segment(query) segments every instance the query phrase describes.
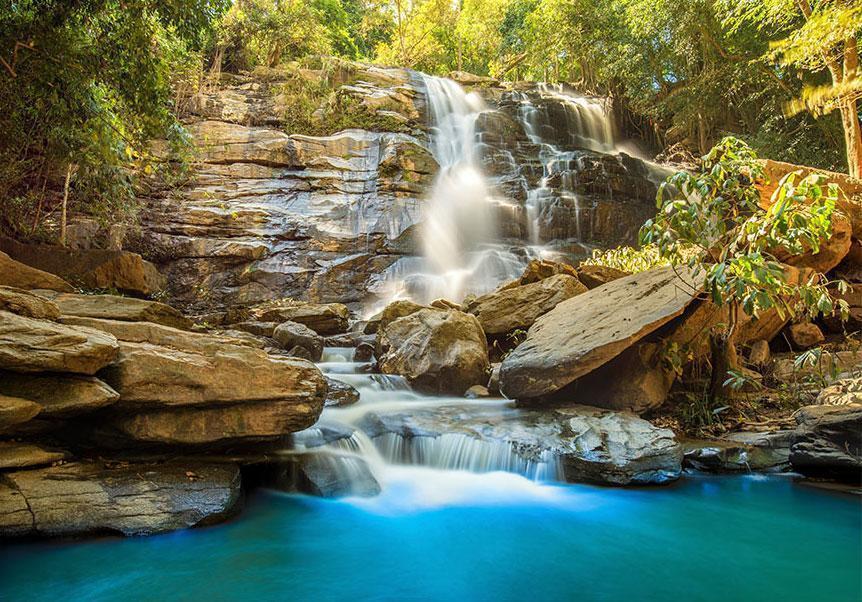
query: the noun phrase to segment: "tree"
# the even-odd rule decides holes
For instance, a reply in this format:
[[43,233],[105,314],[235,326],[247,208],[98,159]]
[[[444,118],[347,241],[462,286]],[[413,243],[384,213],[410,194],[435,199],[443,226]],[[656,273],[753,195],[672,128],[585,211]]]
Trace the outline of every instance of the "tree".
[[820,114],[829,112],[837,108],[840,113],[849,175],[862,178],[862,126],[859,113],[858,100],[862,94],[862,74],[859,70],[858,38],[862,32],[862,6],[854,0],[750,0],[739,2],[723,0],[727,13],[725,21],[731,28],[738,28],[742,23],[753,22],[761,30],[777,30],[785,32],[785,37],[773,43],[765,58],[782,66],[814,74],[827,70],[832,81],[825,85],[816,80],[805,87],[801,101],[789,104],[788,109],[791,113],[805,107]]
[[[640,236],[642,244],[655,245],[660,256],[675,264],[686,264],[695,271],[705,293],[718,307],[726,306],[728,320],[711,335],[712,365],[711,394],[720,396],[729,372],[736,368],[734,339],[740,322],[746,317],[756,318],[766,311],[775,310],[783,317],[803,315],[831,314],[835,309],[823,275],[815,274],[806,281],[792,285],[788,280],[786,267],[777,259],[779,252],[791,254],[816,253],[822,242],[830,237],[838,192],[836,185],[825,186],[823,177],[815,174],[799,180],[799,173],[790,173],[781,180],[768,209],[762,208],[755,182],[763,177],[763,172],[752,149],[739,140],[727,137],[703,157],[698,173],[680,172],[672,176],[659,188],[657,217],[644,225]],[[846,312],[846,303],[840,308]]]

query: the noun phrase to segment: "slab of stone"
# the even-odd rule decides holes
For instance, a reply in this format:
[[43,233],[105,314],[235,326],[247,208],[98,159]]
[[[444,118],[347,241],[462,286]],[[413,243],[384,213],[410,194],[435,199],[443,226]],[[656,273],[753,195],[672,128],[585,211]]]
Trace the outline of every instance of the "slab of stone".
[[10,432],[17,425],[22,424],[27,422],[39,414],[42,409],[42,406],[30,400],[4,395],[0,392],[0,433]]
[[48,465],[69,458],[68,452],[50,449],[37,444],[13,441],[0,441],[0,470],[6,470],[39,467]]
[[88,413],[114,404],[119,398],[119,394],[102,380],[92,376],[80,376],[60,374],[26,374],[0,371],[0,394],[9,395],[25,399],[38,404],[41,409],[39,418],[57,418],[73,416]]
[[0,286],[0,311],[5,311],[27,317],[41,319],[56,320],[60,315],[59,308],[52,302],[24,290],[12,287]]
[[61,315],[136,322],[145,321],[181,329],[189,329],[192,325],[191,321],[185,317],[177,310],[163,303],[141,299],[112,295],[59,294],[39,291],[42,295],[51,300],[59,307]]

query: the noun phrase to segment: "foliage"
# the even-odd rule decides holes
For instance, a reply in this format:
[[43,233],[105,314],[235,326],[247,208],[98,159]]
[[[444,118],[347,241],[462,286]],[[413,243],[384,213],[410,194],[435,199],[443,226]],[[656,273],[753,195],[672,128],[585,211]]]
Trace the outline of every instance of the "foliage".
[[670,265],[670,260],[660,255],[658,248],[654,245],[646,245],[639,248],[624,246],[605,250],[599,249],[594,249],[591,257],[584,261],[585,264],[609,267],[631,273],[638,273],[656,268]]
[[0,229],[16,233],[37,234],[45,215],[56,209],[67,173],[71,175],[70,205],[111,220],[134,211],[133,186],[137,175],[153,172],[160,162],[147,151],[152,138],[169,138],[179,145],[183,140],[182,131],[175,126],[171,86],[177,84],[185,66],[195,61],[208,26],[224,7],[224,0],[171,0],[155,3],[148,0],[82,0],[75,2],[30,0],[14,3],[0,11],[0,98],[5,110],[0,115],[0,129],[5,133],[0,141],[0,196],[4,201],[0,217]]

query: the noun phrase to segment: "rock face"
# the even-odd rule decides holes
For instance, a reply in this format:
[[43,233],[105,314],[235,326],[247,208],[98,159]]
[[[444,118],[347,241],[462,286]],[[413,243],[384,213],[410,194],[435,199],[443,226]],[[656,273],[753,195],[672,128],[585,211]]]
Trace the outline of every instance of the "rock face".
[[[115,289],[132,294],[150,295],[164,289],[165,279],[153,264],[143,259],[139,254],[126,251],[100,249],[74,250],[48,245],[28,245],[6,238],[0,238],[0,250],[7,253],[16,260],[43,271],[58,275],[68,281],[88,289]],[[36,288],[53,288],[51,287],[32,287]]]
[[474,299],[466,304],[465,311],[477,317],[486,335],[503,335],[516,329],[527,329],[540,317],[550,311],[561,302],[587,291],[586,287],[575,277],[567,274],[556,274],[533,283],[519,286],[502,288],[492,293]]
[[831,406],[807,406],[800,409],[797,414],[798,426],[794,434],[794,439],[790,454],[790,460],[795,470],[807,476],[832,478],[853,483],[862,483],[862,403],[852,403],[847,405]]
[[109,334],[83,327],[72,327],[48,321],[28,318],[0,310],[0,369],[25,372],[54,371],[91,375],[112,362],[117,357],[118,349],[117,340]]
[[41,270],[36,269],[14,260],[0,250],[0,285],[22,289],[43,289],[64,292],[73,292],[73,287],[61,278]]
[[54,303],[23,290],[10,287],[0,286],[0,311],[4,311],[17,314],[26,317],[40,319],[56,320],[60,314],[59,308]]
[[90,376],[77,376],[58,374],[18,374],[10,372],[0,372],[0,394],[12,395],[32,401],[41,407],[39,418],[60,418],[83,414],[112,405],[119,399],[118,393],[105,383],[97,378]]
[[0,484],[0,537],[23,536],[67,536],[119,532],[124,535],[146,535],[215,522],[234,511],[240,498],[240,474],[237,466],[228,464],[211,464],[191,461],[186,462],[106,468],[96,463],[72,463],[56,467],[8,473]]
[[405,376],[412,386],[425,391],[461,395],[472,385],[487,382],[487,374],[490,366],[485,335],[476,317],[456,310],[423,309],[390,323],[378,333],[376,351],[380,371],[387,374],[399,374]]
[[112,295],[46,294],[44,296],[54,302],[59,308],[61,315],[136,322],[149,322],[182,329],[189,329],[192,325],[190,320],[182,315],[179,311],[168,305],[158,302]]
[[504,359],[501,368],[501,389],[507,397],[520,399],[536,398],[552,394],[611,360],[640,339],[682,313],[694,297],[696,290],[689,274],[677,275],[673,268],[664,268],[621,278],[563,302],[536,321],[529,331],[526,340]]
[[[604,411],[582,406],[542,411],[472,405],[468,406],[444,406],[401,413],[369,413],[360,423],[360,427],[375,440],[384,456],[393,461],[422,463],[442,468],[478,470],[509,470],[535,477],[560,478],[569,482],[590,482],[615,485],[664,483],[678,478],[681,472],[682,450],[670,430],[658,428],[631,414]],[[473,454],[452,453],[455,446],[464,445],[465,440],[474,443]]]

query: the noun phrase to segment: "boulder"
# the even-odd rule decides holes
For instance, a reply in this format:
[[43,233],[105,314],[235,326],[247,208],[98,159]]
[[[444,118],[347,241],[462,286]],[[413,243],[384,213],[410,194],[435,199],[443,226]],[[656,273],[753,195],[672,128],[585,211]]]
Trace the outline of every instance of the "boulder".
[[39,418],[61,418],[83,414],[112,405],[119,399],[119,394],[104,382],[95,377],[57,374],[23,374],[8,372],[0,372],[0,394],[13,396],[29,400],[36,403],[40,406]]
[[17,314],[26,317],[40,319],[56,320],[60,315],[59,309],[54,303],[43,298],[20,289],[4,286],[0,286],[0,311],[4,311]]
[[472,386],[465,392],[464,397],[468,399],[472,399],[485,398],[490,396],[490,393],[487,387],[478,384]]
[[529,331],[526,340],[505,358],[501,367],[501,390],[507,397],[520,399],[535,398],[550,395],[616,357],[636,342],[682,313],[693,300],[698,290],[690,272],[681,268],[662,268],[624,277],[562,302],[535,322]]
[[807,476],[829,478],[852,483],[862,483],[862,404],[852,403],[847,405],[827,406],[806,406],[797,411],[796,416],[798,425],[794,434],[793,442],[790,452],[790,462],[795,470]]
[[773,432],[746,432],[732,433],[719,440],[688,440],[683,443],[685,465],[699,471],[714,473],[781,472],[789,469],[789,456],[793,433],[789,431],[777,431]]
[[146,408],[158,408],[182,406],[203,406],[236,402],[267,401],[282,401],[286,403],[307,404],[320,410],[327,388],[321,372],[312,364],[304,360],[272,356],[261,350],[245,346],[228,345],[202,350],[183,350],[145,343],[121,342],[119,356],[116,362],[100,374],[121,396],[117,407],[132,411],[140,411]]
[[447,311],[427,308],[392,321],[378,333],[376,354],[380,371],[387,374],[401,374],[415,387],[423,391],[461,395],[473,384],[486,381],[489,368],[488,350],[484,332],[476,317],[456,310]]
[[68,249],[53,245],[33,245],[25,244],[6,238],[0,238],[0,249],[16,260],[34,268],[57,275],[86,289],[114,289],[131,294],[144,295],[151,295],[162,290],[165,285],[165,279],[153,264],[143,259],[139,254],[121,250],[93,249]]
[[375,349],[374,345],[366,342],[361,342],[356,348],[354,355],[354,360],[358,362],[368,362],[373,360]]
[[62,316],[72,316],[111,320],[138,322],[145,321],[181,329],[190,329],[192,325],[191,321],[183,316],[179,311],[165,304],[159,302],[112,295],[90,295],[41,293],[47,298],[54,302],[59,308]]
[[837,212],[832,219],[832,234],[829,239],[821,242],[818,252],[813,254],[810,250],[801,254],[792,254],[783,249],[775,251],[775,255],[778,260],[791,266],[799,268],[808,268],[825,274],[840,264],[850,251],[852,234],[851,226],[849,220]]
[[793,349],[800,350],[806,350],[817,346],[825,342],[825,337],[818,326],[809,322],[793,323],[785,329],[785,333]]
[[40,405],[30,400],[7,396],[0,393],[0,434],[8,432],[17,425],[27,422],[36,416],[42,409]]
[[[681,471],[682,449],[671,430],[658,428],[632,414],[604,411],[582,405],[545,411],[475,405],[446,405],[403,412],[370,412],[359,423],[360,428],[376,440],[385,458],[392,462],[409,462],[447,469],[469,470],[481,472],[503,470],[520,473],[532,478],[556,478],[571,482],[590,482],[613,485],[664,483],[679,478]],[[469,454],[445,453],[459,436],[475,453]]]
[[43,289],[61,292],[73,292],[74,288],[67,282],[57,276],[41,270],[33,268],[15,260],[0,250],[0,285],[28,290],[35,289]]
[[589,289],[593,289],[628,275],[630,273],[614,268],[601,265],[596,265],[581,263],[577,269],[577,278]]
[[52,450],[36,444],[11,441],[0,441],[0,470],[21,469],[49,465],[69,458],[68,452],[57,450]]
[[398,318],[405,317],[426,307],[408,300],[397,300],[392,302],[377,314],[368,319],[363,332],[366,334],[375,334],[387,325]]
[[273,334],[279,323],[277,322],[262,322],[253,320],[237,323],[232,325],[233,329],[239,330],[258,336],[267,337],[272,338]]
[[294,322],[284,322],[275,329],[272,336],[285,350],[293,350],[296,346],[303,349],[308,353],[301,356],[314,361],[320,361],[323,350],[323,338],[313,330],[301,324]]
[[544,279],[555,275],[564,274],[577,278],[579,273],[576,268],[568,264],[556,262],[548,260],[535,259],[528,263],[519,279],[514,282],[509,284],[509,286],[520,286],[538,282]]
[[305,304],[267,309],[260,314],[259,319],[263,321],[285,322],[290,321],[304,325],[321,335],[328,336],[347,332],[350,314],[348,309],[345,305],[338,303],[314,304]]
[[753,366],[759,367],[763,367],[767,365],[771,358],[771,353],[769,345],[767,341],[761,339],[753,342],[750,346],[748,358],[748,363]]
[[365,459],[359,456],[334,453],[329,450],[323,449],[308,453],[298,453],[280,457],[277,462],[270,463],[262,469],[262,483],[267,487],[290,492],[301,492],[320,497],[331,498],[350,496],[371,497],[379,494],[382,490]]
[[8,473],[0,484],[0,537],[27,536],[76,536],[106,533],[117,533],[129,536],[147,535],[218,522],[229,516],[235,509],[240,499],[240,473],[237,465],[208,463],[193,460],[160,464],[122,464],[115,467],[107,467],[95,462],[71,463],[48,468]]
[[550,311],[561,302],[587,291],[586,287],[575,277],[565,274],[556,274],[533,283],[519,286],[498,289],[493,292],[474,299],[464,305],[465,311],[477,317],[486,335],[491,336],[500,336],[518,329],[527,329],[540,317]]
[[74,327],[43,320],[32,319],[0,310],[0,368],[20,372],[37,372],[46,371],[67,372],[91,375],[115,360],[118,352],[118,344],[116,338],[106,333],[85,327]]
[[328,388],[325,403],[325,407],[343,407],[357,403],[360,397],[359,393],[353,386],[333,378],[326,377]]

